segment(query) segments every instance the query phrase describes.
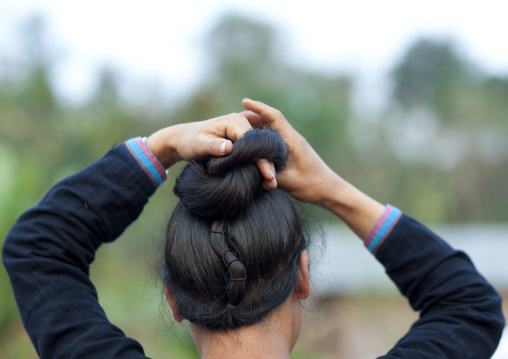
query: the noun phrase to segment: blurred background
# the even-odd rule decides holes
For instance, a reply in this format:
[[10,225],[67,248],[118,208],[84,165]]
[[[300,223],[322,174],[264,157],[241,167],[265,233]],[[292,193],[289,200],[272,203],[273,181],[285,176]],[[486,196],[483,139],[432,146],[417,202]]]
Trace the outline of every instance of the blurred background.
[[[52,185],[102,156],[110,147],[131,137],[148,135],[162,127],[181,122],[201,120],[240,110],[243,96],[261,100],[281,110],[335,171],[380,202],[393,204],[436,230],[455,246],[467,250],[480,270],[503,293],[508,293],[508,267],[505,263],[508,245],[508,68],[506,5],[496,0],[405,2],[401,0],[340,2],[239,1],[125,1],[1,0],[0,5],[0,242],[23,210],[35,205]],[[307,303],[306,322],[293,358],[363,358],[379,356],[389,350],[417,317],[361,243],[327,213],[303,207],[318,228],[313,251],[313,298]],[[176,201],[171,189],[178,168],[171,169],[168,183],[155,195],[141,217],[120,239],[121,244],[102,246],[92,269],[100,300],[112,322],[143,344],[148,356],[156,358],[197,358],[187,328],[173,324],[166,310],[153,268],[165,223]],[[0,268],[0,358],[37,358],[21,323],[4,266]],[[508,358],[505,346],[498,351],[496,358]]]

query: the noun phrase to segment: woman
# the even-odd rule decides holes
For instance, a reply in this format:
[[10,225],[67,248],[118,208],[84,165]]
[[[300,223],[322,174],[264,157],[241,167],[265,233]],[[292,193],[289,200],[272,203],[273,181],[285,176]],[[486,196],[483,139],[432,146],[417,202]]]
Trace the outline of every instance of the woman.
[[[245,99],[243,104],[247,111],[202,122],[172,126],[155,133],[144,142],[138,138],[116,147],[93,165],[56,185],[36,207],[22,215],[10,232],[3,248],[3,259],[10,276],[24,325],[41,358],[144,358],[143,348],[109,322],[98,303],[94,287],[88,276],[88,269],[100,244],[114,240],[139,215],[148,199],[166,179],[164,170],[180,160],[197,160],[182,172],[174,189],[181,199],[168,226],[164,268],[162,273],[167,299],[176,321],[189,320],[193,337],[202,358],[288,358],[299,334],[302,311],[301,301],[309,296],[309,279],[305,241],[291,205],[275,186],[297,199],[323,207],[336,215],[364,240],[366,246],[386,268],[387,273],[421,316],[407,333],[384,358],[489,358],[497,346],[504,324],[500,297],[493,288],[475,269],[465,254],[454,250],[429,230],[391,206],[383,206],[348,183],[330,169],[278,111],[262,103]],[[208,181],[219,181],[223,194],[257,177],[263,188],[247,187],[243,196],[253,201],[238,204],[238,193],[229,198],[209,196]],[[248,151],[257,141],[249,139],[251,126],[277,130],[286,145],[281,147],[278,135],[269,134],[268,152],[258,156]],[[274,252],[277,248],[258,247],[259,253],[245,253],[244,240],[248,247],[278,239],[285,248],[282,257]],[[230,174],[235,168],[246,165],[246,172]],[[254,225],[244,218],[257,218],[263,219]],[[230,175],[233,185],[221,181]],[[252,233],[271,238],[250,238]],[[256,161],[258,170],[252,171],[252,160]]]

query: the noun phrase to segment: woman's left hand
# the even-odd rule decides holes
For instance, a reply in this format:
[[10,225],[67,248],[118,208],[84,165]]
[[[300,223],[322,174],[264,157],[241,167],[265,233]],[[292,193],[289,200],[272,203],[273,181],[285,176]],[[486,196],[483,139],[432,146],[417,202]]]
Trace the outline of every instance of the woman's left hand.
[[[252,127],[247,119],[239,114],[235,113],[199,122],[195,122],[175,125],[160,130],[151,135],[147,141],[147,146],[165,168],[168,168],[178,161],[183,160],[187,161],[202,159],[211,156],[223,156],[229,154],[233,147],[233,143],[242,137]],[[265,160],[260,160],[257,164],[260,171],[263,177],[263,187],[268,190],[276,187],[277,185],[275,178],[273,165]]]

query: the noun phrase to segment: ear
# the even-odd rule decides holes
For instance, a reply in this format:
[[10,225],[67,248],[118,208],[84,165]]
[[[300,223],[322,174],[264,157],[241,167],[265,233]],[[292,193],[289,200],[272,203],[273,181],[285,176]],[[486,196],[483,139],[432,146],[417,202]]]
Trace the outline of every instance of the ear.
[[300,258],[298,272],[298,280],[296,290],[296,292],[298,299],[305,299],[309,297],[310,293],[310,282],[308,266],[308,252],[305,248],[300,254]]
[[184,318],[183,317],[180,313],[177,305],[172,294],[166,285],[164,285],[164,290],[167,301],[172,311],[174,319],[178,322],[182,322]]

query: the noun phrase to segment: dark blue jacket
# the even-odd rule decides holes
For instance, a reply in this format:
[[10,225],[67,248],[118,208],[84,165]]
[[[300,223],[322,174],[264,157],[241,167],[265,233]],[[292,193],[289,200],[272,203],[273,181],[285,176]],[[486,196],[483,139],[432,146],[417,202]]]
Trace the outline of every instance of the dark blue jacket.
[[[23,323],[41,359],[102,358],[145,358],[142,346],[133,339],[126,337],[121,330],[109,322],[97,299],[97,293],[89,277],[89,267],[99,246],[103,243],[113,241],[138,217],[149,198],[161,183],[147,161],[157,165],[140,140],[135,143],[131,141],[111,149],[104,157],[77,174],[56,184],[37,206],[23,214],[10,231],[3,247],[3,262],[9,274]],[[384,358],[440,358],[475,359],[490,358],[498,343],[504,324],[501,308],[501,298],[491,285],[479,274],[465,254],[454,250],[428,229],[394,208],[388,206],[386,211],[366,240],[366,245],[386,268],[387,273],[421,316],[408,332]]]

